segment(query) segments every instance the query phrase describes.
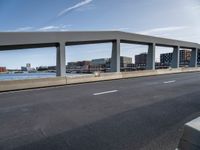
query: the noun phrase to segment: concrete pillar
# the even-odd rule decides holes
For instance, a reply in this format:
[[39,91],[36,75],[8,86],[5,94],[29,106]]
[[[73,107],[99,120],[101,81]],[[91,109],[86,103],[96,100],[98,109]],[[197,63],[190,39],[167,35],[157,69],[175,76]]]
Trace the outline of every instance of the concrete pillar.
[[198,53],[197,56],[197,68],[200,64],[200,49],[198,49],[197,52]]
[[155,47],[156,47],[155,43],[151,43],[153,44],[149,44],[147,58],[147,62],[146,69],[149,70],[155,70]]
[[171,66],[173,68],[179,68],[180,60],[180,48],[181,47],[177,46],[175,47],[174,48],[172,57]]
[[65,60],[66,62],[65,55],[65,43],[59,43],[57,47],[57,50],[56,57],[57,55],[56,60],[56,70],[57,74],[55,75],[63,77],[66,75],[66,65]]
[[192,49],[191,53],[191,57],[189,65],[189,67],[197,67],[197,60],[198,54],[198,50],[199,49],[195,48],[193,49]]
[[112,45],[112,49],[111,64],[111,72],[120,72],[120,40],[118,39],[115,41],[113,41]]

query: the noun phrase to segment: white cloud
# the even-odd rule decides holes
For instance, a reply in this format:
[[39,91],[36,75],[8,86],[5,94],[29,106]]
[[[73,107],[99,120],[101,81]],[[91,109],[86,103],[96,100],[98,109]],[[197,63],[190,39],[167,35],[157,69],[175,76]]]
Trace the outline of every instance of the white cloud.
[[68,31],[68,27],[72,26],[70,25],[60,25],[56,26],[52,25],[50,26],[46,26],[38,29],[38,31]]
[[143,31],[142,31],[136,33],[142,34],[149,35],[165,35],[169,32],[175,32],[173,31],[183,30],[189,28],[186,26],[172,26],[170,27],[156,28]]
[[80,7],[75,10],[79,12],[90,10],[93,10],[97,7],[93,4],[91,2],[90,4],[83,6],[85,7]]
[[30,31],[34,29],[33,27],[22,27],[15,29],[11,30],[7,30],[7,32],[19,32]]
[[110,30],[117,31],[124,31],[129,30],[129,28],[123,27],[121,28],[115,28]]
[[200,9],[200,5],[195,5],[197,6],[193,6],[190,8],[197,10],[199,10]]
[[85,0],[83,1],[82,1],[78,3],[71,7],[69,7],[63,10],[59,13],[58,14],[57,16],[59,17],[71,11],[81,7],[88,4],[92,2],[94,0]]
[[99,31],[125,31],[129,30],[129,28],[123,27],[119,28],[112,28],[102,29],[97,30]]
[[23,27],[10,30],[6,30],[5,32],[26,32],[31,31],[29,32],[40,31],[68,31],[69,29],[72,25],[51,25],[49,26],[45,26],[40,28],[30,27]]

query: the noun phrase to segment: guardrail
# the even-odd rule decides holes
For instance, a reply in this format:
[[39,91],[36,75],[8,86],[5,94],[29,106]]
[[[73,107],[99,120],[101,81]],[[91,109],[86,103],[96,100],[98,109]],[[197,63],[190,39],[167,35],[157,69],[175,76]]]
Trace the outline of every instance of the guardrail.
[[160,75],[167,74],[183,73],[188,72],[200,72],[200,68],[180,68],[178,69],[170,69],[152,70],[136,71],[132,72],[110,73],[97,74],[93,74],[85,76],[71,77],[62,77],[46,78],[34,79],[18,80],[4,81],[0,81],[0,92],[6,91],[19,90],[28,89],[39,88],[55,86],[60,86],[65,85],[76,84],[94,82],[103,81],[120,79],[131,78]]

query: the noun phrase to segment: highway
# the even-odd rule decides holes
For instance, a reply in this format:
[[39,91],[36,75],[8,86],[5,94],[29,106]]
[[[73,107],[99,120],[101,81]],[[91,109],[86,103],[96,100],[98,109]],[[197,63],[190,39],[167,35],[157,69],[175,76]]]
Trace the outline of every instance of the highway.
[[187,73],[126,79],[66,86],[38,89],[4,93],[0,93],[0,150],[175,150],[182,133],[184,124],[200,115],[200,72],[194,73]]

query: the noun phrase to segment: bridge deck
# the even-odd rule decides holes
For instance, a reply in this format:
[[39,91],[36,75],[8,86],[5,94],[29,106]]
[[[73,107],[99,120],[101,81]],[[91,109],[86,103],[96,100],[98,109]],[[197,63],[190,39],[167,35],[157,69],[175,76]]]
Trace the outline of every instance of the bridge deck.
[[179,46],[183,48],[200,48],[200,44],[191,42],[176,40],[157,37],[136,34],[117,31],[89,31],[87,32],[81,31],[77,32],[10,32],[8,33],[4,32],[0,32],[0,50],[4,50],[20,48],[29,48],[44,47],[55,46],[59,43],[63,42],[67,45],[76,45],[80,44],[97,43],[111,42],[117,39],[121,39],[121,42],[129,43],[133,43],[148,44],[155,43],[160,46],[168,46],[170,47]]
[[4,93],[0,94],[0,149],[5,150],[9,149],[22,150],[42,150],[46,149],[53,150],[103,150],[127,150],[134,149],[138,150],[157,149],[167,150],[176,148],[182,133],[182,128],[184,124],[200,115],[200,103],[199,99],[200,95],[200,77],[199,73],[185,73],[181,74],[167,75],[153,77],[149,77],[133,79],[126,79],[80,85],[66,86],[55,88],[40,89],[27,91]]

